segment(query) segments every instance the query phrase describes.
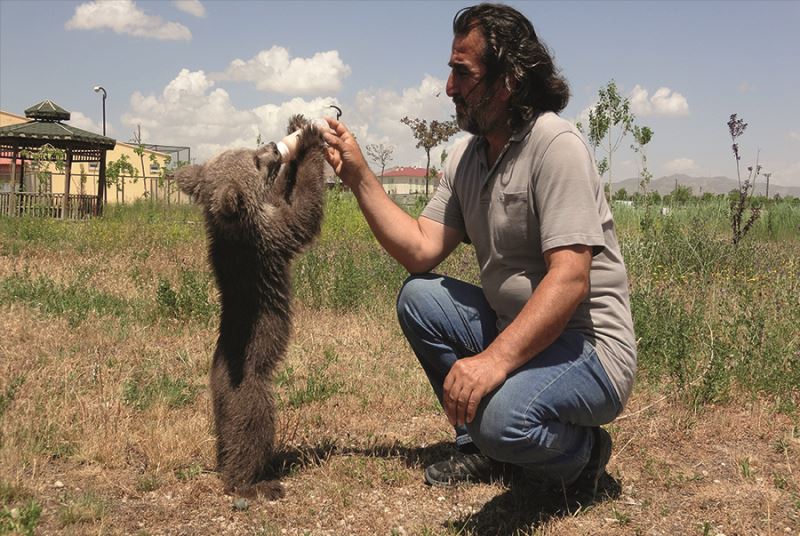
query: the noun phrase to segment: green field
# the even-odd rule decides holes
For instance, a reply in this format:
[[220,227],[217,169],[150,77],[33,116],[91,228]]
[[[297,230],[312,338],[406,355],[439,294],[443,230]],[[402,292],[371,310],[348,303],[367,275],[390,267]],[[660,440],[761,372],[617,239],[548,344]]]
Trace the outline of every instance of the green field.
[[[625,496],[576,513],[536,509],[501,484],[443,491],[420,485],[421,465],[447,453],[450,430],[394,320],[394,299],[407,273],[377,246],[349,193],[328,194],[322,236],[295,264],[295,332],[288,356],[274,379],[281,410],[287,500],[233,511],[214,473],[207,374],[219,306],[207,260],[202,216],[194,206],[109,206],[105,217],[80,223],[28,218],[0,219],[0,533],[217,534],[220,515],[236,534],[585,534],[643,534],[652,527],[689,534],[748,534],[800,527],[800,410],[800,205],[789,200],[770,204],[748,235],[735,247],[731,242],[726,203],[715,199],[672,208],[665,216],[656,208],[614,207],[618,233],[630,277],[632,305],[639,348],[639,371],[635,392],[625,416],[610,427],[617,446],[612,464]],[[473,250],[463,245],[436,271],[475,282],[477,277]],[[748,497],[722,498],[743,489]]]

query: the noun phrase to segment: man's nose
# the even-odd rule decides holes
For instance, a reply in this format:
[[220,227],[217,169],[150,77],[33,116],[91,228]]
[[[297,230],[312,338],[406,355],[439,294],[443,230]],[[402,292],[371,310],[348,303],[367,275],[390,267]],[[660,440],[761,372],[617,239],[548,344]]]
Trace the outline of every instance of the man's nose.
[[450,74],[447,81],[446,88],[446,92],[447,96],[452,98],[453,96],[457,94],[456,92],[455,85],[453,81],[453,75],[451,72]]

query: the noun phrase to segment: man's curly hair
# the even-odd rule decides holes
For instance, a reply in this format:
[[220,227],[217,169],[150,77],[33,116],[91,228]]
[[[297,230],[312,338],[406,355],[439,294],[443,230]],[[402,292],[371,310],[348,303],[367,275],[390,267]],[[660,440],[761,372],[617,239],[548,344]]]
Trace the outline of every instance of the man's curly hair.
[[510,127],[514,132],[531,120],[535,113],[542,111],[561,112],[569,101],[570,93],[567,81],[559,72],[546,45],[539,40],[531,22],[514,8],[505,5],[484,3],[463,9],[456,13],[453,22],[453,34],[459,37],[466,36],[474,27],[480,30],[487,43],[482,57],[487,70],[487,81],[491,83],[501,77],[506,78],[504,82],[511,93]]

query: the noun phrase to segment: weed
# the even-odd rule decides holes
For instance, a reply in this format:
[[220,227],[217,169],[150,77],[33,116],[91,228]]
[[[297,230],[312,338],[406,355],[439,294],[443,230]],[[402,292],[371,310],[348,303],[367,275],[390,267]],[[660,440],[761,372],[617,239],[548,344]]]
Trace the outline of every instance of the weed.
[[298,388],[289,389],[288,402],[291,407],[299,407],[305,404],[316,402],[322,402],[339,392],[341,385],[337,382],[331,380],[325,372],[325,369],[311,371],[306,380],[305,385]]
[[[6,387],[0,391],[0,421],[2,421],[4,414],[6,410],[14,400],[16,395],[17,390],[21,387],[25,380],[25,376],[20,375],[13,377]],[[2,436],[0,432],[0,439]],[[0,440],[0,446],[2,443]]]
[[0,512],[0,534],[10,533],[11,534],[22,534],[28,536],[34,535],[41,514],[42,508],[35,500],[31,499],[22,505],[17,507],[11,508],[5,505]]
[[149,492],[153,491],[157,489],[161,486],[161,480],[157,473],[149,472],[142,475],[140,475],[137,481],[136,489],[141,492]]
[[178,320],[195,319],[202,321],[207,321],[218,314],[218,306],[209,300],[210,273],[206,272],[200,272],[193,270],[181,269],[179,275],[180,284],[177,289],[173,288],[169,280],[160,277],[156,292],[156,304],[161,315]]
[[[759,175],[762,175],[762,167],[759,163],[757,157],[755,166],[748,166],[748,176],[743,182],[741,177],[740,164],[741,157],[739,151],[738,139],[744,132],[748,125],[742,120],[737,118],[737,114],[732,114],[727,124],[732,142],[732,148],[736,162],[737,176],[739,184],[739,189],[733,196],[730,203],[730,212],[732,235],[732,244],[737,245],[758,219],[760,215],[761,207],[755,203],[752,197],[752,193],[755,187],[755,182]],[[743,218],[747,212],[750,213],[743,225]]]
[[170,408],[178,408],[189,404],[193,402],[200,388],[190,384],[181,378],[174,378],[164,373],[150,378],[145,377],[143,373],[139,372],[124,382],[123,387],[122,399],[125,404],[138,410],[146,410],[156,401],[162,401]]
[[179,468],[175,471],[175,475],[178,480],[185,481],[193,480],[203,472],[203,466],[197,463],[193,463],[187,466]]
[[739,460],[739,465],[742,477],[748,480],[752,475],[752,470],[749,457],[746,457]]
[[54,422],[46,422],[37,428],[33,428],[30,445],[33,452],[39,454],[45,455],[51,459],[66,458],[72,456],[76,450],[76,445],[65,436],[66,432]]
[[24,488],[9,483],[2,480],[0,480],[0,504],[7,506],[14,502],[29,498],[29,493]]
[[76,497],[68,500],[60,507],[58,515],[59,519],[63,526],[67,526],[82,523],[92,523],[102,519],[108,511],[108,505],[106,501],[92,492],[86,492]]
[[82,323],[90,313],[120,317],[126,317],[134,308],[124,299],[107,293],[98,291],[89,285],[90,272],[84,271],[79,273],[74,282],[66,286],[61,285],[44,275],[34,278],[27,272],[13,274],[0,281],[0,304],[15,302],[21,302],[37,308],[44,313],[49,315],[65,317],[73,328]]
[[297,385],[297,380],[294,369],[290,366],[284,367],[275,377],[275,386],[286,386],[288,390],[288,405],[295,408],[309,403],[322,402],[340,392],[342,386],[341,382],[331,379],[328,373],[328,369],[338,358],[335,352],[331,349],[325,349],[324,354],[324,360],[322,364],[313,366],[304,383]]
[[785,476],[779,475],[773,475],[773,484],[776,489],[782,490],[786,490],[789,486],[789,482]]
[[612,507],[612,513],[615,519],[620,526],[627,526],[631,521],[630,515],[618,510],[614,507]]
[[294,381],[295,372],[294,368],[290,365],[284,365],[276,374],[273,381],[275,386],[279,387],[292,385]]

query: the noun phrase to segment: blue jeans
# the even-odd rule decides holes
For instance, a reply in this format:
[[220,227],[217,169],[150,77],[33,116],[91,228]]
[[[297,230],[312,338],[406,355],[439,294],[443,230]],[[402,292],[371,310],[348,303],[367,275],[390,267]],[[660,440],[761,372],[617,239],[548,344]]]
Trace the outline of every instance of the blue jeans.
[[[496,460],[520,466],[543,482],[553,484],[573,482],[588,463],[594,440],[593,428],[612,421],[622,409],[617,395],[593,347],[579,333],[566,331],[552,345],[508,376],[505,382],[481,400],[473,422],[455,428],[456,444],[461,448],[472,442],[483,454]],[[398,318],[404,333],[421,364],[441,403],[444,379],[457,359],[478,354],[497,337],[496,316],[479,287],[435,273],[410,276],[401,289],[397,303]]]

